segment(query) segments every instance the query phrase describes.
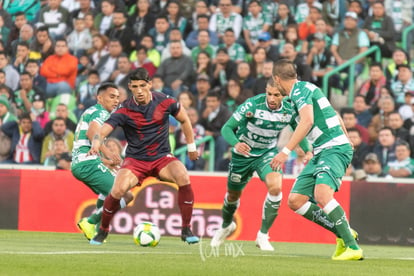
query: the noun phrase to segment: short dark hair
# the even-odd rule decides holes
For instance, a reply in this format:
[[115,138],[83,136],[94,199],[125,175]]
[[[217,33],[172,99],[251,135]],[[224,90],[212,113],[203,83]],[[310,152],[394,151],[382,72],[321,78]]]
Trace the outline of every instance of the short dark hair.
[[27,48],[28,50],[30,47],[30,46],[28,42],[26,41],[22,41],[18,42],[17,46],[23,46]]
[[129,77],[129,81],[137,81],[142,80],[147,82],[151,81],[151,79],[149,75],[147,70],[146,69],[141,67],[142,68],[138,68],[131,73]]
[[348,133],[353,132],[359,133],[358,134],[361,138],[361,133],[359,129],[353,127],[348,129],[347,130]]
[[88,76],[92,75],[96,75],[99,76],[99,74],[98,70],[94,69],[92,69],[88,72]]
[[379,62],[372,62],[369,67],[369,68],[378,67],[382,70],[383,68],[382,69],[382,64]]
[[23,119],[27,119],[31,121],[32,121],[31,117],[30,112],[26,112],[22,113],[19,117],[19,121],[22,121]]
[[342,118],[344,114],[353,114],[356,118],[356,113],[354,109],[349,107],[345,107],[341,109],[340,112]]
[[205,18],[205,19],[209,20],[209,16],[206,14],[200,14],[197,16],[197,20],[201,18]]
[[109,88],[119,89],[117,88],[119,87],[115,84],[110,82],[105,82],[101,84],[97,91],[97,95],[98,95],[103,92],[104,92]]
[[283,80],[287,80],[296,79],[297,77],[297,71],[295,63],[285,58],[279,60],[274,63],[273,72],[273,76],[277,76],[281,78]]
[[206,98],[210,97],[214,97],[220,101],[220,93],[216,91],[212,90],[211,92],[210,90],[206,96]]

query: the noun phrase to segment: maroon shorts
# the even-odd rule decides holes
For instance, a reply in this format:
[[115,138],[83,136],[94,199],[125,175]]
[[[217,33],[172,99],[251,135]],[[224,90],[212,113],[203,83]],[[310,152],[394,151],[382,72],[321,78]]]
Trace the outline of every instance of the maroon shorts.
[[154,161],[146,161],[134,159],[129,157],[125,158],[121,167],[121,168],[125,168],[131,170],[138,179],[138,187],[146,177],[151,176],[158,177],[160,171],[166,166],[170,163],[179,159],[169,154],[159,159]]

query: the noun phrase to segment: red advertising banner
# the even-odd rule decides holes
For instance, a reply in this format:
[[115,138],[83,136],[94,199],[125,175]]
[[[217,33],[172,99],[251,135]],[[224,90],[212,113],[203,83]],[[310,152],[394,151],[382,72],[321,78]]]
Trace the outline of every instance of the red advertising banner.
[[[77,180],[67,171],[41,171],[23,170],[21,175],[18,224],[18,230],[35,231],[72,232],[79,232],[75,223],[82,217],[87,216],[92,212],[96,201],[96,195],[83,184]],[[136,187],[133,191],[136,198],[126,208],[119,211],[115,216],[112,222],[112,232],[121,233],[131,233],[134,226],[141,221],[151,221],[159,225],[163,235],[180,235],[181,216],[177,204],[177,186],[171,183],[161,182],[154,178],[147,178],[141,187]],[[211,237],[216,229],[221,225],[221,208],[226,189],[226,176],[191,175],[191,179],[195,197],[195,201],[192,224],[194,234],[206,237]],[[278,217],[269,233],[271,241],[300,242],[331,243],[335,242],[334,235],[319,226],[308,221],[290,210],[287,205],[287,198],[294,179],[284,179],[283,184],[283,198]],[[267,192],[265,185],[257,178],[253,178],[242,194],[240,207],[237,212],[235,218],[238,228],[231,238],[243,240],[254,240],[260,227],[263,201]],[[340,192],[336,194],[336,198],[343,206],[347,214],[349,214],[350,191],[350,181],[344,181]]]

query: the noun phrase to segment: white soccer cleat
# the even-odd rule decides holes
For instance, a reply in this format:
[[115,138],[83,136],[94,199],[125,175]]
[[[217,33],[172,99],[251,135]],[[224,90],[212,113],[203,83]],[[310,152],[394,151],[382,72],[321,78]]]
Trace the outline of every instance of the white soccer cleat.
[[264,234],[259,231],[261,230],[259,230],[257,235],[256,242],[256,246],[262,250],[265,251],[274,251],[274,249],[272,245],[271,245],[269,241],[269,237],[268,234]]
[[210,246],[213,247],[218,247],[224,242],[226,238],[232,234],[236,229],[236,225],[233,221],[230,225],[225,228],[221,228],[216,231],[211,241]]

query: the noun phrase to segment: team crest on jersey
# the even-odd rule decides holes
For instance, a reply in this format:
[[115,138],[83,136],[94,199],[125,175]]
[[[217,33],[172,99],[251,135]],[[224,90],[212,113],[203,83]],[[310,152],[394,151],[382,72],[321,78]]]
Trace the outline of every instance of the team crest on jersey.
[[252,118],[254,114],[250,111],[248,111],[247,113],[246,111],[246,115],[245,113],[246,118]]

